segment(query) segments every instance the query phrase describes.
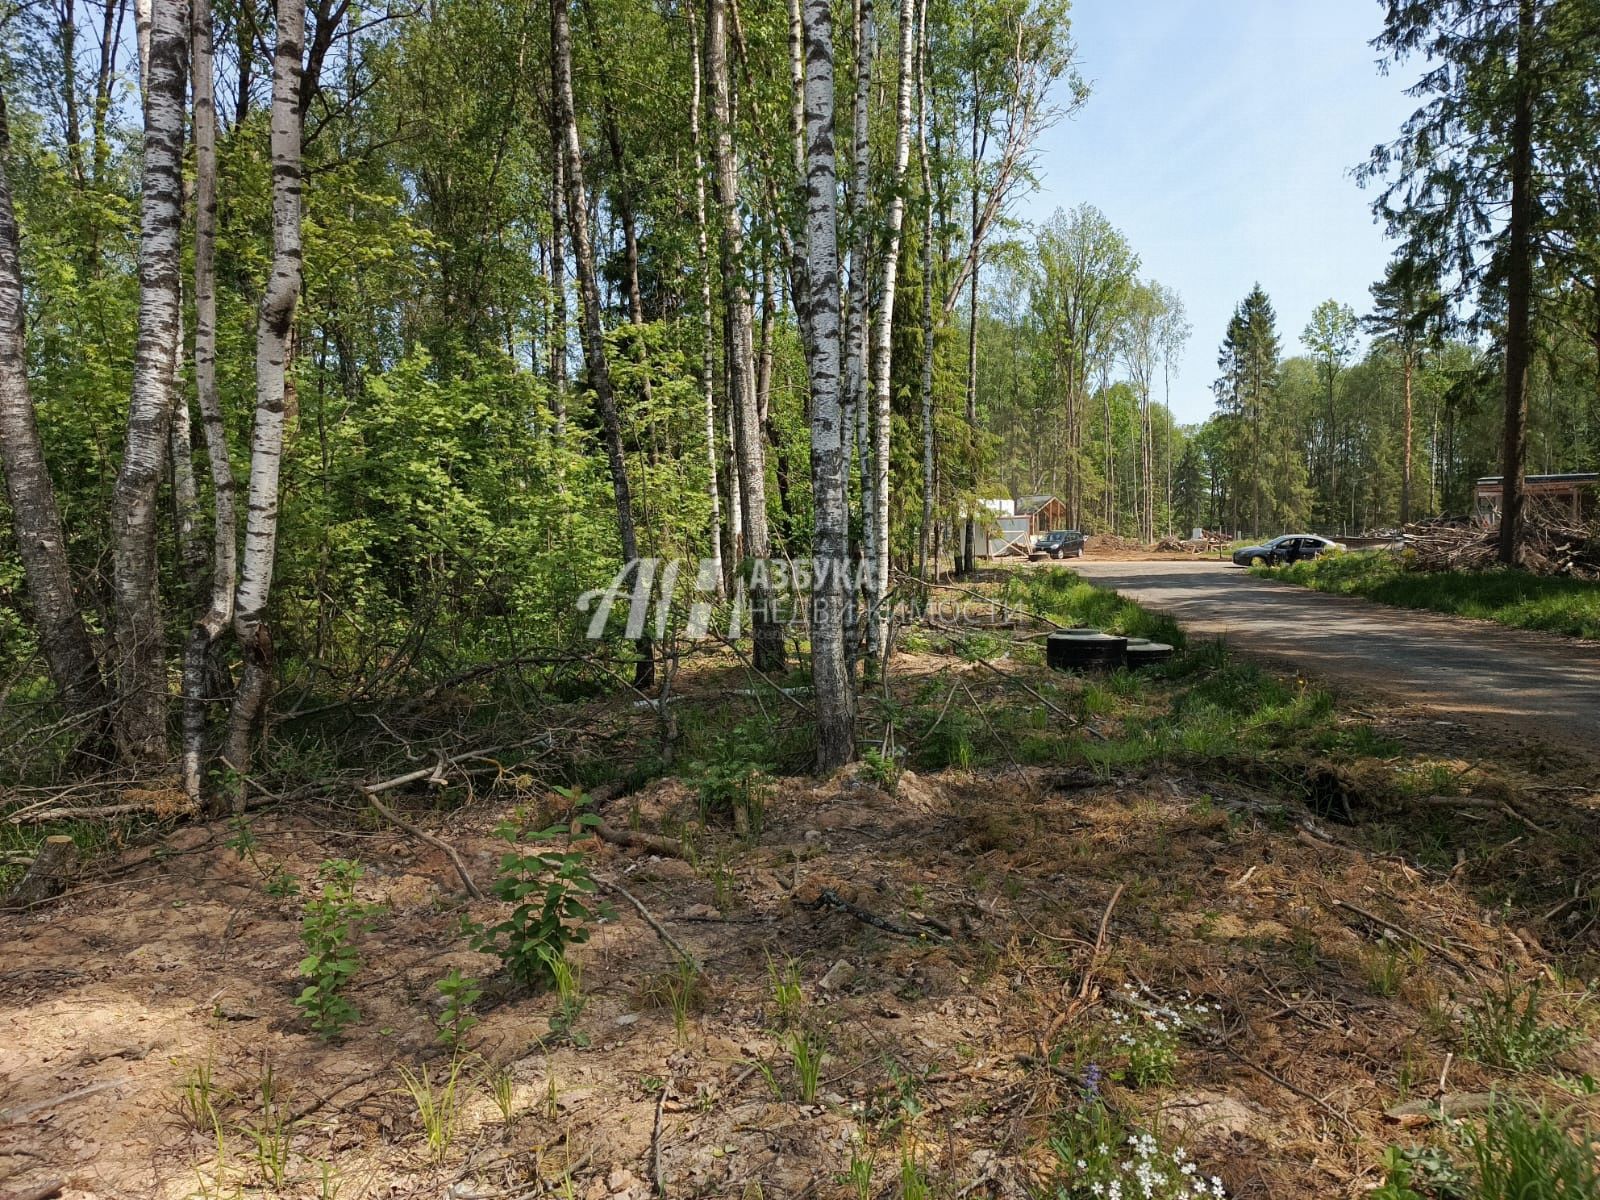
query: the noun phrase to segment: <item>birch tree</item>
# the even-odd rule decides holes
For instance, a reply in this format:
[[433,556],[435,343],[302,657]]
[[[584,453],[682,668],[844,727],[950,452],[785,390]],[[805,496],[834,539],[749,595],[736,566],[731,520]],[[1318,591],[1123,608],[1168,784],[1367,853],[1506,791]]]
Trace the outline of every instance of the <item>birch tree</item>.
[[[755,388],[751,302],[744,277],[744,233],[738,205],[738,165],[734,148],[727,46],[727,0],[708,0],[706,26],[706,67],[711,86],[716,198],[721,218],[719,244],[726,343],[728,405],[733,419],[745,556],[760,561],[771,555],[766,503],[764,440]],[[783,633],[772,609],[773,598],[763,569],[752,573],[751,599],[754,610],[754,662],[759,671],[781,670],[784,663]]]
[[215,253],[217,200],[216,114],[213,75],[213,33],[210,0],[191,0],[191,63],[192,125],[195,158],[194,251],[194,363],[197,397],[212,485],[213,539],[209,601],[186,643],[183,670],[183,729],[182,762],[185,789],[192,802],[201,802],[207,705],[205,699],[215,645],[231,623],[238,568],[236,493],[217,378]]
[[132,388],[123,457],[113,492],[111,532],[115,605],[117,732],[120,753],[131,766],[149,768],[164,762],[168,753],[166,730],[168,692],[157,545],[159,488],[166,465],[173,407],[180,313],[180,239],[187,24],[182,0],[153,0],[150,12],[148,66],[144,100],[145,125],[139,256],[140,302]]
[[802,95],[805,145],[805,270],[799,315],[805,330],[809,372],[811,452],[814,523],[813,602],[811,616],[812,675],[816,710],[818,771],[829,771],[854,758],[854,704],[844,645],[845,568],[848,547],[847,462],[842,437],[837,191],[837,169],[834,136],[834,57],[830,0],[803,0],[801,15],[804,66]]
[[[304,68],[305,0],[277,0],[272,82],[270,152],[272,175],[272,264],[257,316],[255,375],[256,407],[252,437],[244,550],[232,619],[243,662],[229,720],[224,760],[240,777],[249,773],[252,741],[267,702],[274,668],[273,644],[266,618],[277,545],[280,496],[279,479],[284,449],[285,395],[289,382],[291,337],[302,281],[302,84]],[[237,790],[234,803],[242,802],[244,792]]]
[[710,534],[708,547],[716,596],[725,596],[724,566],[721,551],[721,501],[717,478],[718,471],[714,382],[714,342],[711,273],[707,229],[707,202],[701,123],[703,80],[701,65],[701,41],[693,3],[685,6],[685,15],[689,25],[691,85],[689,118],[695,182],[695,234],[700,303],[700,345],[699,380],[703,405],[708,467],[708,496],[710,507]]
[[74,594],[66,541],[54,488],[43,454],[28,377],[25,343],[25,305],[20,260],[20,241],[6,164],[10,154],[9,122],[4,95],[0,92],[0,463],[3,467],[13,527],[36,622],[40,647],[61,704],[71,716],[84,716],[103,706],[105,695],[95,652]]
[[875,318],[871,364],[873,384],[873,457],[871,514],[875,531],[871,544],[873,552],[870,584],[869,655],[884,660],[889,652],[889,613],[886,602],[889,591],[889,478],[892,423],[890,386],[891,340],[905,203],[904,189],[908,164],[913,53],[916,23],[912,0],[902,0],[899,24],[899,44],[895,120],[895,145],[887,219],[887,244],[884,248]]
[[922,505],[918,544],[918,576],[924,581],[929,581],[928,563],[929,547],[933,529],[935,501],[935,430],[933,389],[934,345],[933,299],[934,289],[934,202],[928,140],[929,112],[927,70],[928,49],[927,0],[919,0],[919,32],[917,58],[918,154],[922,194],[921,262],[922,287],[921,330],[921,363],[919,393],[922,423]]
[[[580,324],[589,387],[594,393],[611,478],[623,563],[638,563],[639,552],[621,426],[611,379],[601,319],[601,304],[593,245],[589,227],[589,205],[582,151],[573,97],[571,36],[567,0],[551,0],[550,7],[556,121],[561,133],[566,198],[565,215],[576,263],[579,290]],[[644,689],[654,685],[652,640],[646,635],[637,641],[639,657],[635,670],[635,686]]]

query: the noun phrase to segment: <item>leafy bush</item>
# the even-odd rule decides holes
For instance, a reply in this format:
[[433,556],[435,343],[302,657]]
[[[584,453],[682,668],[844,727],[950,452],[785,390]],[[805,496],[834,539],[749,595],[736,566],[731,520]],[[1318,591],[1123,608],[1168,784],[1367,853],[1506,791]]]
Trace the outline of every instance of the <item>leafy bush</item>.
[[365,873],[359,862],[349,860],[327,860],[317,870],[321,885],[317,895],[306,900],[302,914],[301,939],[308,952],[297,968],[301,977],[311,980],[294,1002],[306,1015],[313,1029],[327,1038],[337,1035],[343,1028],[359,1019],[359,1010],[340,994],[359,969],[362,961],[353,943],[378,907],[355,900],[354,885]]
[[554,842],[569,837],[574,829],[592,826],[600,820],[594,814],[580,812],[570,824],[561,822],[533,831],[508,820],[500,825],[496,834],[511,847],[501,858],[497,877],[490,890],[496,898],[515,906],[507,919],[492,925],[480,923],[471,926],[473,948],[499,956],[510,978],[519,985],[530,988],[557,983],[557,974],[553,964],[565,961],[568,947],[588,940],[591,923],[612,916],[609,906],[591,901],[597,887],[582,850],[556,848]]

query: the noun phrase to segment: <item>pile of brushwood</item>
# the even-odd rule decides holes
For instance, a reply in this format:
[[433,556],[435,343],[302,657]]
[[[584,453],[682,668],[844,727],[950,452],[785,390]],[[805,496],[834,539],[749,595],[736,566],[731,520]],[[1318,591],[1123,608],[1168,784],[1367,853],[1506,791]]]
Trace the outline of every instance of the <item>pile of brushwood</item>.
[[[1579,521],[1564,507],[1538,503],[1526,506],[1516,564],[1533,574],[1600,580],[1600,523]],[[1499,565],[1499,523],[1474,522],[1461,526],[1437,524],[1407,526],[1405,533],[1408,563],[1416,569],[1432,571],[1471,571],[1491,569]]]

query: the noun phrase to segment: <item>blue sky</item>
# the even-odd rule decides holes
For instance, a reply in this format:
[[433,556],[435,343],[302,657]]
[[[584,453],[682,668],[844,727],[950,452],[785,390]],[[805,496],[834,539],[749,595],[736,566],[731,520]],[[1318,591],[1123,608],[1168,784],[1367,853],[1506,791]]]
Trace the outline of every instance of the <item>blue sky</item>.
[[1382,9],[1371,0],[1076,0],[1072,19],[1081,72],[1094,89],[1082,111],[1042,135],[1039,159],[1040,189],[1019,204],[1017,215],[1031,222],[1083,202],[1094,204],[1125,234],[1142,259],[1144,272],[1181,292],[1194,330],[1172,390],[1172,406],[1181,421],[1200,421],[1211,409],[1217,350],[1233,308],[1258,279],[1276,306],[1285,353],[1300,353],[1299,335],[1317,302],[1332,297],[1365,312],[1369,284],[1380,277],[1390,249],[1370,213],[1371,191],[1359,188],[1349,173],[1377,143],[1391,139],[1416,104],[1403,93],[1419,71],[1414,63],[1384,78],[1368,41],[1380,31]]

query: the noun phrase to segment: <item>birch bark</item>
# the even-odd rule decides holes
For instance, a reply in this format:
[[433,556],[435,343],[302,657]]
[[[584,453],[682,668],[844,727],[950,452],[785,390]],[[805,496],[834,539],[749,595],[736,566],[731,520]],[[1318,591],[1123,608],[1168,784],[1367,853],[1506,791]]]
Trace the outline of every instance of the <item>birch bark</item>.
[[709,547],[716,595],[721,598],[727,595],[721,547],[721,499],[719,494],[714,383],[714,337],[711,274],[708,243],[705,168],[701,123],[703,84],[701,65],[701,41],[693,3],[684,7],[690,30],[691,81],[690,123],[695,179],[696,250],[701,302],[701,352],[699,368],[704,415],[708,468],[708,495],[710,503],[710,531]]
[[889,513],[888,498],[892,419],[890,385],[892,331],[905,200],[904,195],[908,163],[913,50],[916,27],[912,0],[902,0],[900,13],[894,161],[887,218],[887,244],[883,253],[871,359],[873,390],[873,457],[871,514],[874,526],[872,568],[869,578],[868,654],[882,665],[888,656],[890,614],[886,604],[889,591]]
[[830,771],[854,758],[854,703],[845,657],[843,612],[848,526],[846,487],[847,462],[841,438],[839,279],[837,235],[837,168],[834,138],[834,62],[831,0],[804,0],[801,17],[804,49],[803,99],[805,148],[805,287],[801,318],[808,331],[812,472],[815,530],[811,627],[813,689],[816,703],[818,771]]
[[210,0],[191,0],[192,124],[196,166],[194,291],[195,297],[194,361],[197,397],[213,491],[213,542],[209,604],[192,630],[185,649],[183,672],[183,776],[186,791],[194,803],[202,799],[207,681],[213,676],[211,656],[216,643],[231,622],[238,567],[236,493],[216,373],[215,247],[217,196],[216,118],[213,76],[213,36]]
[[[264,711],[272,679],[274,653],[266,614],[274,567],[279,509],[279,477],[284,448],[286,397],[289,385],[291,335],[302,281],[301,219],[302,215],[302,120],[300,98],[303,74],[305,21],[305,0],[276,0],[277,41],[274,53],[270,132],[272,188],[273,259],[258,313],[256,339],[256,410],[252,436],[245,537],[233,621],[243,663],[231,711],[225,753],[226,762],[242,777],[250,770],[251,744]],[[243,789],[234,791],[235,805],[243,801]]]
[[133,379],[124,450],[113,493],[111,534],[115,604],[117,735],[119,752],[130,766],[147,769],[163,763],[168,753],[166,730],[168,691],[157,550],[160,484],[165,471],[172,414],[180,313],[180,234],[185,86],[186,6],[179,0],[154,0],[150,7],[148,64],[144,89],[145,131],[139,255],[140,302]]

